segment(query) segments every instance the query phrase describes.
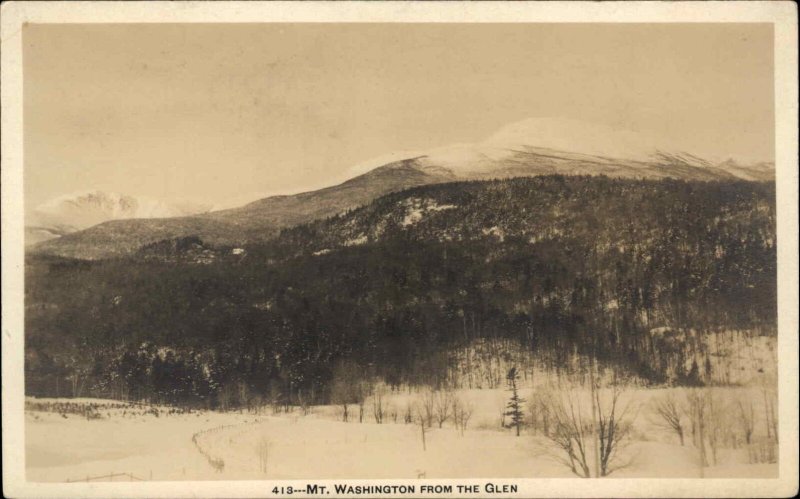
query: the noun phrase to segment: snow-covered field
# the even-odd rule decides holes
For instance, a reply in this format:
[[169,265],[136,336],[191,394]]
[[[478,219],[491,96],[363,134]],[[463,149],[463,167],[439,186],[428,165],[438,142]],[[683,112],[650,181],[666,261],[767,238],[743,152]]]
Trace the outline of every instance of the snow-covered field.
[[[421,426],[403,422],[405,408],[419,399],[420,394],[409,391],[389,393],[383,399],[387,414],[382,425],[375,423],[370,399],[364,404],[364,423],[358,423],[358,406],[350,406],[349,423],[342,422],[340,406],[314,406],[305,416],[299,408],[276,414],[269,408],[257,412],[203,412],[179,413],[164,407],[130,406],[114,401],[86,399],[28,399],[26,415],[26,475],[29,481],[262,479],[345,478],[572,477],[570,470],[558,461],[559,453],[548,439],[527,429],[518,438],[513,431],[500,426],[509,393],[505,389],[459,390],[455,395],[474,412],[463,435],[449,422],[426,429],[423,449]],[[777,477],[777,463],[749,464],[747,445],[722,447],[716,465],[700,468],[698,452],[687,435],[686,445],[681,447],[676,434],[658,426],[651,400],[671,392],[680,400],[686,389],[634,389],[625,393],[624,398],[637,413],[630,442],[620,453],[621,459],[632,463],[611,476],[618,477]],[[714,388],[731,416],[739,400],[755,402],[754,435],[759,436],[766,427],[759,390],[740,388]],[[71,406],[54,410],[38,403],[97,404],[90,417]],[[521,395],[527,398],[531,394],[522,389]],[[729,426],[736,427],[733,415]]]

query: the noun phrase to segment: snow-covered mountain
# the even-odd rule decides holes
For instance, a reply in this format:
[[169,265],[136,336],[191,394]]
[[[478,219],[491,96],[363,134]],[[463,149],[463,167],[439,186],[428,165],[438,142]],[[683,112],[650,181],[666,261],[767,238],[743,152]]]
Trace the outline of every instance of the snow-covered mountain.
[[210,206],[186,202],[169,203],[145,197],[136,197],[117,193],[94,190],[61,196],[38,206],[26,220],[26,244],[32,244],[81,230],[110,220],[167,218],[184,216],[207,212]]
[[274,195],[234,208],[217,211],[190,209],[191,216],[171,214],[180,207],[144,203],[124,197],[110,197],[94,194],[55,202],[56,209],[41,210],[50,213],[81,213],[81,226],[91,228],[38,244],[35,251],[80,258],[102,258],[129,254],[148,244],[169,238],[196,236],[214,245],[238,245],[269,240],[284,228],[330,216],[367,203],[383,195],[416,186],[456,181],[548,175],[605,175],[611,177],[650,179],[670,178],[703,181],[743,179],[750,181],[774,181],[774,164],[770,162],[750,163],[740,160],[701,157],[673,145],[665,145],[643,134],[574,120],[536,118],[506,126],[483,141],[475,144],[457,144],[427,151],[403,152],[388,155],[359,165],[350,171],[349,180],[317,190],[295,194]]
[[746,180],[774,180],[774,162],[749,162],[720,157],[701,157],[673,144],[666,144],[655,138],[642,133],[576,120],[557,118],[532,118],[505,126],[481,142],[455,144],[427,151],[401,152],[368,161],[354,168],[353,172],[365,172],[389,162],[413,158],[420,168],[433,169],[459,179],[478,179],[549,174],[584,175],[606,175],[614,177],[660,178],[666,177],[699,180],[738,178]]

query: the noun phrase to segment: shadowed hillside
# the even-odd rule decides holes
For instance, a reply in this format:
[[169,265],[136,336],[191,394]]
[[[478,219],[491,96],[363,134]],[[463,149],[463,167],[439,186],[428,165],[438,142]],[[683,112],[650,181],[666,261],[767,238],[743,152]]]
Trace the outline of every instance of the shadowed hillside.
[[131,254],[141,247],[163,239],[196,236],[210,243],[234,245],[266,241],[275,236],[280,229],[334,214],[346,209],[358,206],[386,193],[414,186],[446,181],[449,177],[430,170],[415,168],[413,159],[386,166],[333,187],[289,196],[274,196],[248,204],[243,207],[193,216],[155,219],[138,219],[109,221],[82,231],[44,242],[34,247],[34,252],[86,259],[107,258]]
[[716,367],[723,351],[711,345],[710,338],[735,331],[742,342],[776,334],[775,184],[744,182],[635,181],[594,177],[553,176],[484,182],[462,182],[419,187],[392,194],[338,216],[283,231],[274,241],[234,249],[195,239],[156,245],[132,257],[93,262],[29,256],[26,279],[26,383],[30,394],[50,394],[70,386],[76,394],[87,393],[215,405],[237,389],[290,401],[299,396],[325,402],[338,365],[383,377],[390,383],[437,384],[449,378],[460,361],[455,352],[483,340],[504,337],[554,369],[569,369],[576,353],[619,366],[643,380],[697,384],[726,381]]

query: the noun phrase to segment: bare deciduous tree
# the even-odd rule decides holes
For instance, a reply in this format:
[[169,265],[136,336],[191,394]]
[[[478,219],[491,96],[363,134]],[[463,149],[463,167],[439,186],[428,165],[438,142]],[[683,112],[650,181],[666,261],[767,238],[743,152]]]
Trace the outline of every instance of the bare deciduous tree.
[[686,393],[685,404],[685,412],[691,422],[692,438],[693,445],[698,448],[700,456],[700,465],[701,469],[709,465],[706,454],[705,439],[706,406],[705,393],[699,389],[691,389]]
[[596,399],[597,413],[596,428],[600,454],[600,476],[608,476],[613,472],[627,466],[628,462],[621,462],[617,457],[619,451],[623,446],[631,431],[633,417],[630,417],[631,404],[620,404],[620,397],[623,392],[620,386],[616,383],[611,386],[610,403],[604,404],[600,396],[600,390],[595,390],[594,395]]
[[674,432],[678,435],[681,445],[684,446],[684,427],[681,407],[673,393],[668,393],[653,400],[652,405],[656,417],[653,421],[653,424]]
[[372,399],[373,413],[376,424],[382,424],[387,411],[384,400],[385,395],[387,390],[385,384],[379,383],[374,386]]
[[547,402],[553,417],[553,431],[547,436],[558,448],[564,455],[558,454],[555,459],[568,467],[576,476],[587,478],[591,476],[589,465],[588,448],[590,436],[586,421],[588,417],[579,403],[570,393],[563,397],[551,396]]
[[355,387],[356,398],[359,410],[359,423],[363,423],[365,411],[365,403],[367,398],[371,392],[372,386],[370,382],[364,380],[360,380],[355,383]]
[[471,405],[463,403],[459,398],[454,396],[452,403],[452,410],[454,423],[457,429],[463,437],[474,408]]
[[434,414],[439,428],[442,428],[444,422],[450,419],[453,406],[454,397],[452,391],[444,389],[446,390],[437,390],[434,395]]
[[415,404],[415,422],[420,425],[421,437],[423,447],[423,451],[426,451],[426,435],[427,415],[424,408],[421,404]]
[[407,402],[405,408],[403,415],[403,419],[405,424],[408,424],[413,422],[414,418],[413,404],[411,402]]
[[550,430],[550,422],[551,418],[548,400],[550,396],[547,392],[538,390],[533,393],[528,405],[529,421],[529,425],[534,432],[540,432],[545,435],[549,434]]
[[777,443],[778,439],[778,421],[775,409],[776,403],[776,395],[773,389],[769,388],[765,385],[762,388],[762,393],[764,401],[766,430],[767,430],[767,438],[773,438]]
[[615,383],[608,390],[592,389],[590,395],[592,399],[591,407],[585,407],[574,393],[566,393],[559,396],[550,395],[545,402],[552,422],[551,431],[545,436],[554,443],[559,451],[556,458],[578,476],[586,478],[593,476],[608,476],[614,472],[631,464],[630,460],[622,460],[618,454],[629,438],[635,414],[631,409],[632,405],[621,403],[622,387]]
[[311,407],[309,403],[308,399],[304,394],[302,390],[298,390],[297,401],[302,413],[304,416],[308,415],[311,411]]
[[348,422],[350,415],[349,405],[358,404],[363,407],[363,395],[360,383],[358,379],[359,373],[357,368],[353,364],[345,363],[339,363],[334,367],[332,384],[331,389],[331,399],[334,404],[340,405],[342,412],[342,421]]
[[753,402],[748,400],[746,401],[740,398],[737,402],[737,420],[746,444],[749,445],[752,443],[753,435],[755,428],[755,410]]
[[433,391],[429,389],[425,389],[420,395],[417,403],[419,412],[424,416],[424,422],[428,427],[432,427],[435,411],[435,396]]
[[711,450],[712,464],[716,465],[718,462],[718,453],[729,425],[727,409],[720,398],[711,389],[707,389],[706,398],[707,410],[705,411],[706,421],[706,437]]

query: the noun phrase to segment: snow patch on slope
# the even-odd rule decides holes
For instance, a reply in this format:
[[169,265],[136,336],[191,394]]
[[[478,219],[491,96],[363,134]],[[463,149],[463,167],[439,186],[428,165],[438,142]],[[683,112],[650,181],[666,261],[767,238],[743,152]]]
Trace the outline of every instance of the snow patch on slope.
[[368,242],[368,238],[365,234],[358,237],[355,237],[348,240],[344,242],[344,246],[357,246],[365,244]]
[[431,212],[435,212],[452,209],[456,208],[458,206],[450,204],[442,205],[437,204],[435,200],[415,198],[411,198],[406,200],[402,203],[406,209],[406,213],[401,223],[405,227],[415,224],[423,219],[426,213]]

